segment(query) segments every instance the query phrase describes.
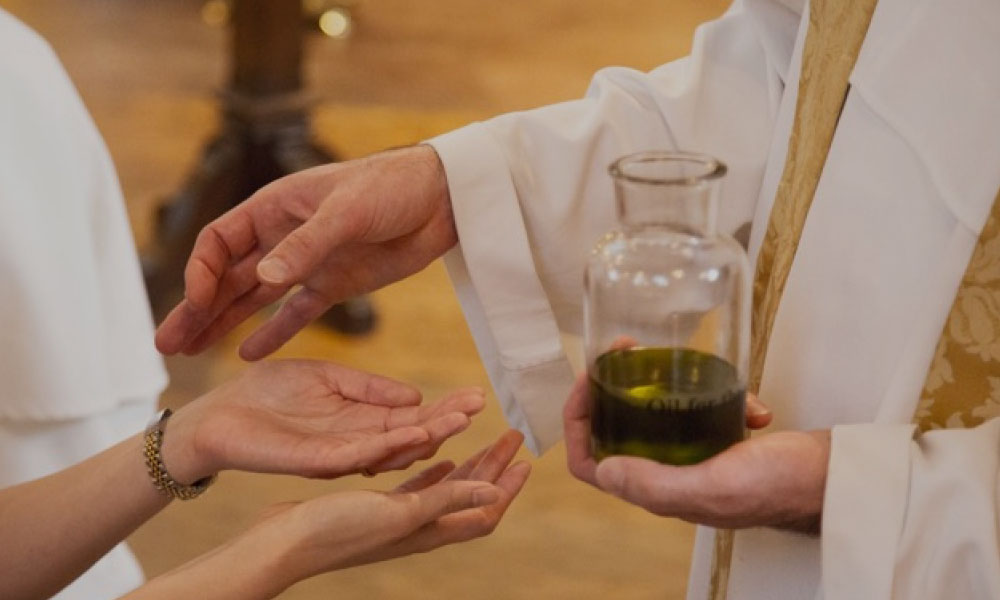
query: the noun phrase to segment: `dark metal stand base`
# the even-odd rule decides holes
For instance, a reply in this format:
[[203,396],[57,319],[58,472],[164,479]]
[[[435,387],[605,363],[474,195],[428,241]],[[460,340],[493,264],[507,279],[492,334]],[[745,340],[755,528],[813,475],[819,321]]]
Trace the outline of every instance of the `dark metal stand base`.
[[[182,297],[184,267],[199,231],[206,225],[273,180],[294,172],[334,160],[332,155],[309,140],[308,124],[301,110],[301,98],[289,98],[286,106],[277,106],[271,101],[267,116],[258,109],[250,120],[232,110],[232,106],[248,104],[230,99],[230,109],[221,132],[206,148],[199,163],[182,189],[160,208],[157,215],[156,246],[143,256],[143,267],[148,292],[157,321]],[[376,319],[372,306],[366,298],[360,296],[335,306],[320,320],[338,332],[355,335],[367,333],[373,329]]]

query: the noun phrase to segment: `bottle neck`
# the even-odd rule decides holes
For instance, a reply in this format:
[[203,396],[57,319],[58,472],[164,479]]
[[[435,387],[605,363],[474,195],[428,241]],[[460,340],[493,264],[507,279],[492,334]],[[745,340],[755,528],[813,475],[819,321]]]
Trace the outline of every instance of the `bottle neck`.
[[650,227],[662,228],[703,237],[716,236],[717,206],[718,202],[715,182],[699,181],[688,184],[675,184],[667,185],[618,179],[615,183],[617,204],[617,215],[621,224],[628,230]]

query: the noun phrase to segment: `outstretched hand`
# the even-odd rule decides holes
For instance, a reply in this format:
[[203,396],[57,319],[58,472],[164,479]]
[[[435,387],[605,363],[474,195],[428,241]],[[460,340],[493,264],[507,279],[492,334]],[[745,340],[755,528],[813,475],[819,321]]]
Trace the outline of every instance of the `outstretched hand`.
[[[526,481],[531,469],[525,461],[509,465],[524,438],[511,430],[457,468],[449,461],[436,464],[390,492],[362,490],[335,493],[303,502],[291,502],[270,506],[257,524],[229,543],[179,568],[154,579],[127,597],[136,600],[183,596],[196,589],[198,598],[260,600],[274,597],[294,583],[323,572],[386,560],[484,536],[492,532]],[[218,573],[227,573],[226,584],[220,585]]]
[[165,464],[173,477],[186,484],[225,469],[330,478],[357,472],[371,473],[407,467],[415,461],[431,456],[446,439],[465,429],[485,403],[482,391],[477,388],[456,391],[434,404],[421,405],[421,393],[406,384],[322,361],[293,360],[264,362],[252,365],[235,379],[206,394],[177,412],[168,422],[162,451]]
[[278,300],[297,284],[303,286],[287,299],[278,312],[240,345],[240,355],[247,360],[257,360],[270,354],[332,305],[347,298],[377,289],[417,272],[457,243],[444,169],[431,146],[414,146],[342,163],[329,164],[293,174],[269,184],[207,226],[199,234],[185,270],[185,298],[166,318],[157,331],[156,347],[165,354],[201,352],[261,308]]
[[509,430],[493,444],[471,457],[457,468],[450,461],[436,464],[390,492],[356,491],[333,494],[302,503],[278,505],[258,527],[277,540],[273,547],[284,548],[291,545],[291,579],[295,581],[326,571],[375,562],[421,552],[483,536],[492,532],[524,484],[530,472],[530,465],[522,461],[509,466],[523,439],[519,433]]
[[[830,440],[829,431],[801,432],[787,431],[758,436],[739,443],[703,462],[687,466],[672,466],[637,457],[613,456],[596,463],[590,453],[590,415],[589,388],[584,374],[577,381],[564,408],[564,424],[568,467],[577,478],[658,515],[677,517],[694,523],[726,528],[772,526],[813,533],[818,531],[829,456]],[[765,427],[771,421],[771,413],[751,394],[747,404],[747,426],[753,429]]]

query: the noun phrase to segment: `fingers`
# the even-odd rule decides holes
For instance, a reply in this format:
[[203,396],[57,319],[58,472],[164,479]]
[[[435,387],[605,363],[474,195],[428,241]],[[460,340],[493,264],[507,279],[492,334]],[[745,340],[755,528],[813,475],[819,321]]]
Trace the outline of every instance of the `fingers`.
[[478,481],[445,481],[414,493],[418,500],[413,518],[420,524],[429,523],[449,514],[493,504],[501,499],[501,491],[495,486],[489,483]]
[[328,310],[334,304],[318,293],[307,288],[302,288],[285,301],[276,313],[240,345],[239,354],[244,360],[253,361],[264,358],[279,348],[301,330]]
[[198,306],[188,298],[182,301],[167,317],[157,331],[156,343],[159,350],[167,354],[180,352],[195,353],[194,346],[199,344],[199,350],[207,345],[204,340],[215,341],[259,309],[273,302],[284,294],[285,289],[259,285],[253,269],[261,253],[254,250],[234,263],[228,264],[225,271],[221,273],[208,306]]
[[623,335],[616,338],[612,343],[609,350],[624,350],[638,345],[638,340],[630,336]]
[[433,404],[422,406],[413,413],[402,413],[393,416],[396,418],[413,418],[419,422],[435,418],[440,415],[452,412],[461,412],[471,417],[481,412],[485,405],[485,396],[483,390],[477,387],[471,387],[454,391]]
[[275,285],[292,285],[305,279],[323,261],[329,248],[323,228],[327,224],[318,213],[293,231],[274,247],[258,265],[257,274],[260,281]]
[[483,448],[467,459],[457,468],[450,474],[450,478],[455,479],[468,479],[472,472],[492,446],[492,444]]
[[450,413],[423,424],[423,428],[428,432],[429,438],[428,442],[436,445],[435,448],[449,438],[467,429],[471,423],[471,419],[466,415],[462,413]]
[[461,413],[471,417],[481,411],[485,404],[485,400],[482,390],[478,388],[467,388],[452,393],[441,400],[432,404],[416,406],[393,407],[386,422],[386,428],[392,428],[407,425],[418,425],[428,423],[451,413]]
[[447,460],[435,464],[419,473],[398,486],[392,491],[396,493],[406,493],[419,491],[437,483],[442,480],[450,473],[454,471],[456,465],[451,461]]
[[427,423],[422,426],[428,433],[428,439],[424,442],[406,449],[398,453],[390,455],[376,463],[372,463],[366,469],[373,474],[387,471],[407,468],[415,462],[433,456],[444,442],[449,438],[463,431],[471,424],[471,420],[465,415],[461,413],[450,413]]
[[502,509],[499,514],[503,513],[524,486],[531,471],[531,465],[527,462],[521,461],[514,464],[503,472],[495,483],[503,492]]
[[746,398],[746,425],[751,429],[761,429],[768,426],[772,422],[773,415],[769,407],[759,400],[756,394],[751,393],[747,393]]
[[171,310],[156,331],[154,341],[157,350],[165,355],[173,355],[184,349],[190,339],[198,335],[206,325],[207,321],[206,316],[203,312],[196,309],[187,300],[183,300]]
[[591,431],[590,412],[589,383],[586,373],[579,375],[563,409],[564,436],[566,447],[567,465],[570,472],[579,479],[592,485],[597,486],[595,475],[596,464],[591,455],[590,443]]
[[288,290],[281,288],[275,288],[259,285],[229,304],[220,314],[215,316],[211,323],[189,342],[185,346],[182,351],[189,355],[199,354],[207,348],[212,345],[262,308],[271,304],[279,299]]
[[195,309],[206,309],[213,303],[219,283],[232,263],[244,256],[256,247],[257,240],[252,221],[248,214],[237,208],[220,217],[202,229],[197,237],[185,270],[185,296]]
[[[451,394],[447,399],[437,403],[441,407],[428,411],[430,407],[413,405],[420,400],[419,392],[412,390],[412,396],[408,395],[408,386],[387,379],[358,372],[335,365],[328,365],[327,369],[336,385],[340,385],[340,393],[348,397],[360,397],[383,404],[395,403],[385,422],[385,427],[390,431],[400,428],[420,427],[428,434],[423,442],[406,447],[399,451],[383,455],[377,460],[359,466],[371,474],[407,468],[415,462],[433,456],[444,442],[468,428],[471,423],[470,415],[474,414],[482,408],[484,401],[481,388],[470,388]],[[397,397],[387,399],[378,395],[392,392]]]
[[609,493],[656,514],[666,516],[687,516],[692,508],[706,504],[702,499],[695,497],[702,488],[700,484],[704,470],[698,466],[680,467],[665,465],[646,459],[627,457],[611,457],[601,461],[595,470],[595,477],[598,486]]
[[[519,462],[503,470],[492,487],[487,482],[456,479],[451,476],[416,493],[421,495],[448,494],[447,487],[459,484],[489,486],[497,493],[491,499],[482,491],[476,501],[484,502],[478,506],[470,506],[447,512],[462,505],[461,498],[449,500],[437,499],[438,506],[444,504],[448,507],[443,510],[428,510],[421,501],[419,518],[423,522],[412,528],[410,533],[391,545],[359,558],[354,564],[370,562],[432,550],[439,547],[487,535],[493,531],[512,502],[523,487],[530,473],[530,465],[525,462]],[[509,453],[511,438],[504,441],[499,456]],[[428,470],[436,476],[440,473],[435,466]],[[466,464],[479,462],[473,457]],[[476,456],[488,454],[485,449]],[[497,443],[489,448],[494,449]]]
[[261,282],[273,285],[291,285],[303,282],[318,269],[323,262],[337,247],[352,240],[357,227],[348,212],[353,206],[352,202],[336,204],[328,195],[320,208],[301,225],[284,237],[267,255],[258,266],[257,275]]
[[[508,430],[494,443],[478,452],[463,463],[459,468],[455,469],[453,464],[449,463],[449,470],[442,477],[446,475],[448,480],[472,480],[492,482],[497,482],[502,476],[523,442],[523,434],[514,430]],[[390,468],[401,468],[409,465],[395,466],[387,466],[400,460],[420,448],[413,448],[412,450],[402,453],[399,458],[394,457],[388,462],[369,469],[373,472],[384,471]],[[436,469],[443,463],[439,463],[404,484],[406,486],[416,479],[418,483],[425,481],[425,476],[436,474]],[[421,456],[413,459],[426,458],[426,456]]]
[[577,377],[563,410],[564,421],[577,423],[587,421],[589,434],[590,405],[589,400],[589,380],[586,373],[581,373]]
[[523,434],[518,431],[511,429],[502,434],[498,439],[487,451],[468,475],[468,479],[494,482],[500,477],[520,448],[524,438]]
[[[392,379],[343,366],[335,363],[316,361],[329,386],[338,394],[351,400],[379,406],[394,407],[415,407],[421,403],[422,396],[419,390],[405,383]],[[417,423],[415,419],[399,425],[412,425]]]
[[370,465],[377,465],[396,456],[404,456],[414,452],[428,442],[430,435],[424,428],[414,426],[394,429],[387,432],[366,438],[357,443],[333,446],[326,454],[313,448],[302,448],[315,457],[313,468],[302,474],[309,477],[332,478],[351,473],[360,473],[364,468],[372,472],[378,472]]
[[397,555],[428,551],[446,545],[465,541],[487,535],[493,532],[507,510],[523,487],[531,471],[531,465],[526,462],[518,462],[502,472],[496,481],[495,486],[500,492],[497,500],[474,510],[465,510],[442,516],[435,522],[418,531],[414,536],[403,541],[396,551]]
[[[189,341],[201,333],[232,299],[240,296],[258,284],[253,267],[261,256],[247,257],[256,249],[257,242],[252,221],[239,207],[204,227],[196,239],[191,255],[185,267],[185,300],[172,311],[157,330],[156,347],[165,354],[174,354],[183,350]],[[231,294],[230,298],[221,302],[219,296],[225,293]]]

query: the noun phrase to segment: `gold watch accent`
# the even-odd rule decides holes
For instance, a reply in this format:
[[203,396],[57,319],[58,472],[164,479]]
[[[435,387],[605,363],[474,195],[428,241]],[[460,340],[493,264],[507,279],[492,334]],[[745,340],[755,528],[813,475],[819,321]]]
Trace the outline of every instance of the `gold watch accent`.
[[215,476],[204,477],[190,485],[180,484],[170,475],[162,459],[161,450],[166,422],[172,414],[171,409],[164,409],[153,421],[145,432],[143,451],[144,458],[148,473],[155,488],[163,494],[181,500],[190,500],[202,494],[215,480]]

